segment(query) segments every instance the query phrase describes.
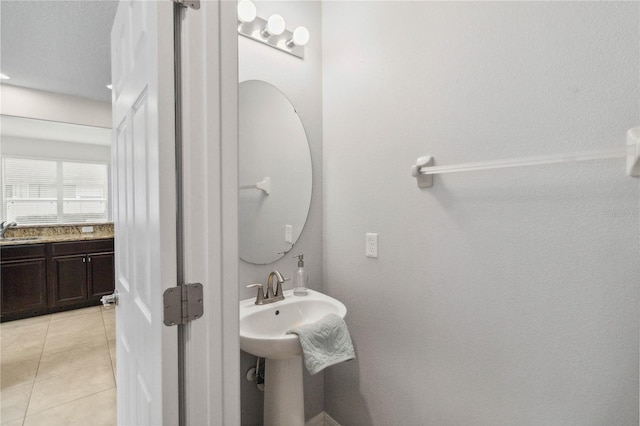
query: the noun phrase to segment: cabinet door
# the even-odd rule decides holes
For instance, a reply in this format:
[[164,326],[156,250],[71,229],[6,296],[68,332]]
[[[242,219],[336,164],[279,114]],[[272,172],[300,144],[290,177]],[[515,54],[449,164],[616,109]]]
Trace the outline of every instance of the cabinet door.
[[87,300],[87,286],[86,255],[76,255],[74,256],[65,256],[55,257],[52,259],[53,271],[52,270],[55,306],[63,306],[73,304]]
[[101,296],[113,293],[115,284],[114,265],[114,256],[113,251],[109,253],[92,253],[87,256],[88,276],[88,285],[89,299],[99,299]]
[[1,309],[3,318],[19,313],[25,313],[38,314],[43,312],[47,308],[46,285],[46,258],[34,259],[2,262],[1,267]]

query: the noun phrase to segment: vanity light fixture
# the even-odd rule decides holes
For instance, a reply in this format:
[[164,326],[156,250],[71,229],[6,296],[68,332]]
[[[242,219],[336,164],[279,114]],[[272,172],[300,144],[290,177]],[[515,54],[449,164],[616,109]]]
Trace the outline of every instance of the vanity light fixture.
[[0,73],[0,80],[9,80],[10,78],[9,76],[3,73]]
[[306,27],[302,26],[298,26],[293,32],[292,37],[287,40],[286,45],[291,48],[295,46],[305,46],[308,42],[310,37],[309,32]]
[[270,16],[261,32],[261,35],[266,38],[272,37],[273,36],[277,36],[281,34],[285,31],[285,22],[283,18],[279,15],[273,15]]
[[257,16],[257,12],[256,7],[251,0],[240,0],[237,5],[238,21],[238,33],[246,37],[302,59],[304,59],[304,46],[309,42],[309,32],[305,27],[301,26],[297,27],[293,32],[287,30],[285,21],[282,16],[275,14],[272,15],[266,20]]
[[250,0],[242,0],[238,2],[237,8],[238,18],[242,23],[249,23],[254,21],[257,15],[256,5]]

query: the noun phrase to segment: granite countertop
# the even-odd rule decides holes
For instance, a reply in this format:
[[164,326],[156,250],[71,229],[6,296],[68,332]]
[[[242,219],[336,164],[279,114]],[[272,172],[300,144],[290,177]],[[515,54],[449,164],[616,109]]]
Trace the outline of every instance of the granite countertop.
[[[4,239],[0,239],[0,246],[5,246],[49,243],[75,241],[83,241],[113,238],[113,224],[91,224],[71,225],[49,226],[27,226],[14,228],[10,228],[7,232]],[[89,226],[93,228],[93,232],[82,232],[82,228]]]
[[20,245],[31,244],[37,244],[61,242],[74,241],[81,241],[113,238],[113,233],[92,233],[90,234],[86,234],[78,235],[74,234],[66,235],[46,236],[38,237],[15,237],[3,239],[0,239],[0,246]]

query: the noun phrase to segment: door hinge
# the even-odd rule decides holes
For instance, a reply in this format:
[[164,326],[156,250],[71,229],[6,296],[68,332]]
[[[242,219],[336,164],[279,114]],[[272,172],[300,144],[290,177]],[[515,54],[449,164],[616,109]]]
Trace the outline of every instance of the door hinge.
[[190,321],[194,320],[203,316],[203,285],[199,283],[192,283],[170,288],[166,290],[163,294],[164,316],[163,321],[165,325],[170,326],[184,324]]
[[176,3],[179,4],[185,7],[188,7],[195,10],[199,10],[200,8],[200,0],[173,0],[175,4]]

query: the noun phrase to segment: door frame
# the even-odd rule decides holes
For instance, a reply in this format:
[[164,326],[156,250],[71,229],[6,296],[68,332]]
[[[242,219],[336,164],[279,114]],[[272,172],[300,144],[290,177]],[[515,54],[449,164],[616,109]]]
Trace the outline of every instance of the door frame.
[[182,132],[183,202],[184,274],[187,283],[202,282],[204,289],[204,316],[184,326],[185,355],[184,360],[185,405],[184,410],[187,425],[239,425],[241,420],[240,409],[240,374],[238,258],[238,125],[237,110],[238,66],[236,1],[224,0],[203,0],[199,10],[182,9],[181,52]]

